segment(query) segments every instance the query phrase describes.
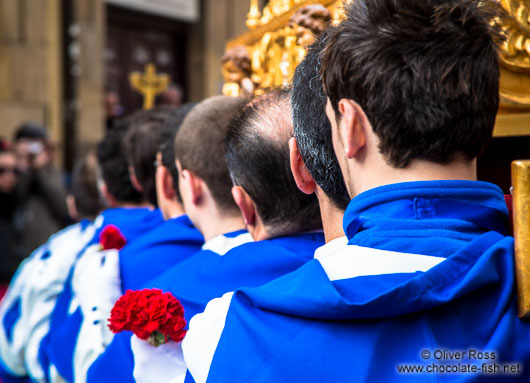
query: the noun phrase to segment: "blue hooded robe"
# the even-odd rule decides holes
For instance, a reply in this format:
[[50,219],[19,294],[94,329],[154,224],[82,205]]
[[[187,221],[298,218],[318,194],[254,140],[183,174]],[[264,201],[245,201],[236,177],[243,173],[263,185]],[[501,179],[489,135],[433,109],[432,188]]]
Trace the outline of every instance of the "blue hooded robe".
[[[147,284],[149,288],[155,287],[170,292],[180,300],[185,310],[185,317],[188,322],[195,314],[203,311],[208,301],[241,286],[258,286],[297,269],[311,259],[316,248],[324,243],[323,234],[319,232],[294,235],[243,244],[220,255],[214,251],[201,251],[180,264],[176,267]],[[89,369],[88,383],[98,383],[109,382],[133,383],[134,357],[131,350],[131,332],[118,333],[107,350]]]
[[89,242],[94,234],[97,225],[85,219],[62,230],[52,235],[47,242],[35,250],[19,267],[2,302],[0,310],[0,321],[2,325],[0,335],[0,380],[6,382],[31,381],[28,375],[37,380],[42,379],[43,373],[40,367],[34,345],[40,343],[49,323],[49,319],[57,298],[78,252]]
[[[73,266],[65,284],[64,289],[58,299],[52,314],[50,324],[50,329],[40,345],[39,358],[42,368],[49,377],[50,372],[57,373],[68,382],[73,382],[73,367],[72,360],[78,333],[82,320],[82,314],[80,309],[70,312],[73,295],[72,282],[74,268]],[[85,248],[79,253],[78,258],[82,256],[83,252],[90,246],[98,243],[101,231],[108,225],[112,224],[119,228],[129,244],[137,238],[163,223],[163,218],[160,210],[145,208],[113,208],[103,211],[100,215],[103,219],[103,223],[96,231],[95,235]]]
[[[112,340],[113,336],[108,327],[108,320],[111,310],[119,296],[123,295],[127,289],[140,289],[144,283],[178,264],[201,248],[205,240],[186,215],[182,215],[164,222],[144,235],[137,238],[118,252],[111,254],[107,252],[100,252],[94,256],[88,255],[87,263],[82,261],[75,267],[81,269],[74,272],[73,287],[81,307],[83,319],[78,333],[73,360],[74,374],[74,381],[81,383],[85,382],[88,368],[104,351],[107,346]],[[83,282],[76,278],[76,272],[81,272],[82,276],[77,275]],[[98,279],[98,285],[94,286],[94,279]]]
[[530,324],[518,319],[514,277],[514,255],[513,238],[507,235],[507,211],[501,190],[494,185],[476,181],[426,181],[387,185],[364,192],[350,202],[344,218],[344,228],[350,244],[342,249],[315,259],[294,272],[259,288],[242,288],[209,303],[204,312],[193,319],[182,346],[188,369],[196,382],[320,382],[530,382]]
[[202,235],[194,226],[186,214],[167,220],[146,234],[140,237],[128,246],[124,247],[120,254],[119,261],[122,293],[129,289],[135,290],[140,288],[148,281],[165,272],[201,249],[204,242]]

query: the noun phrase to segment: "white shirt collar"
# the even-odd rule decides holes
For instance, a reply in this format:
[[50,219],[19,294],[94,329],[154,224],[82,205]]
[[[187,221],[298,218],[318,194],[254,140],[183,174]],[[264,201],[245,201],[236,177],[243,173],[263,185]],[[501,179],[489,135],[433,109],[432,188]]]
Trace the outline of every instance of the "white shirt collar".
[[342,249],[347,246],[348,240],[346,236],[342,236],[332,240],[324,245],[316,249],[314,254],[314,258],[318,260],[322,259]]

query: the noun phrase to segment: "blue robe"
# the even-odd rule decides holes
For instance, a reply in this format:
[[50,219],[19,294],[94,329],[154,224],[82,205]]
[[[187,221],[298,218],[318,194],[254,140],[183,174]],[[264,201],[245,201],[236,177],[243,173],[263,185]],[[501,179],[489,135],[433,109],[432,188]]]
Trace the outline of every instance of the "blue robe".
[[19,267],[2,302],[0,310],[0,323],[2,324],[0,336],[0,379],[5,382],[29,381],[28,375],[37,379],[42,378],[42,372],[39,365],[37,355],[33,351],[33,345],[42,341],[43,332],[48,326],[50,315],[56,300],[61,291],[69,270],[75,259],[76,252],[80,250],[90,241],[95,231],[95,225],[86,219],[60,231],[51,236],[47,242],[35,250]]
[[[108,320],[112,308],[117,299],[128,289],[139,289],[149,280],[173,267],[200,249],[204,242],[202,236],[186,215],[179,217],[166,221],[144,235],[137,238],[131,243],[118,252],[112,252],[86,253],[77,265],[74,272],[73,285],[75,295],[80,305],[83,318],[78,334],[73,361],[74,371],[74,380],[81,383],[85,382],[87,371],[90,366],[112,341],[113,335],[108,328]],[[94,280],[99,281],[94,286]]]
[[124,248],[120,253],[120,270],[122,293],[129,289],[135,290],[140,288],[148,281],[165,272],[184,260],[195,252],[199,251],[204,242],[203,237],[186,215],[168,220]]
[[[513,238],[507,235],[507,211],[501,190],[494,185],[476,181],[427,181],[387,185],[364,192],[350,202],[344,218],[344,228],[350,243],[340,250],[309,262],[298,270],[259,288],[243,288],[210,303],[204,312],[193,319],[182,347],[188,368],[196,382],[324,382],[530,382],[530,324],[517,319]],[[204,350],[201,356],[187,351],[193,349]]]
[[[150,288],[155,287],[169,291],[181,301],[185,310],[185,317],[188,322],[195,314],[202,312],[208,301],[225,293],[242,286],[259,286],[298,268],[311,259],[316,248],[324,243],[323,233],[308,233],[248,243],[235,247],[221,256],[212,251],[197,253],[171,270],[145,285]],[[131,333],[124,332],[117,335],[107,350],[89,369],[88,383],[116,382],[114,381],[134,383],[133,375],[134,361],[130,343]]]
[[[73,382],[73,365],[72,360],[78,332],[82,321],[82,313],[78,307],[74,312],[69,312],[73,296],[72,285],[73,267],[65,284],[64,289],[58,299],[51,318],[50,329],[40,345],[39,358],[43,370],[49,375],[51,367],[67,381]],[[132,243],[137,238],[163,223],[163,218],[159,209],[137,208],[112,208],[104,211],[101,215],[103,222],[86,248],[99,242],[99,236],[103,228],[110,224],[117,226],[125,237],[128,243]],[[84,250],[82,250],[78,257],[82,256]]]

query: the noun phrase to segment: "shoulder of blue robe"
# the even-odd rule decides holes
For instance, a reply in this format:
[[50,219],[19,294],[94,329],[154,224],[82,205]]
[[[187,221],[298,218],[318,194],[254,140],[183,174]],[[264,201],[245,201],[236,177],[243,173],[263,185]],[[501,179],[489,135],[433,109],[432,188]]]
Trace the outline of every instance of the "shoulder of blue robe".
[[[62,289],[69,270],[75,259],[75,252],[80,250],[93,236],[96,226],[87,220],[70,226],[51,236],[49,240],[32,253],[20,266],[0,307],[0,318],[2,325],[0,333],[0,356],[5,367],[5,374],[0,372],[0,378],[4,381],[10,381],[16,376],[30,375],[35,380],[43,379],[43,374],[37,359],[38,345],[46,332],[49,324],[49,317],[54,306],[56,298]],[[11,375],[9,379],[6,374]]]
[[[114,382],[116,381],[133,383],[134,357],[131,348],[131,332],[124,332],[114,336],[110,344],[88,369],[87,378],[87,382]],[[190,271],[190,267],[195,266],[197,262],[203,262],[204,258],[214,257],[218,258],[223,255],[231,249],[253,240],[248,232],[244,230],[240,230],[215,237],[207,241],[202,247],[202,249],[185,259],[177,265],[170,268],[164,273],[141,287],[154,288],[152,287],[160,288],[166,291],[171,291],[167,287],[174,278],[182,273],[188,274]]]
[[166,221],[146,234],[138,238],[120,252],[120,271],[122,291],[139,289],[148,281],[163,273],[200,249],[204,242],[203,237],[186,215]]
[[379,249],[446,257],[452,254],[477,236],[489,230],[508,234],[508,214],[502,191],[496,186],[488,183],[476,181],[425,181],[401,183],[383,186],[369,190],[358,195],[349,203],[344,216],[344,230],[351,244]]
[[[101,230],[108,224],[110,224],[117,226],[127,240],[127,244],[147,233],[162,224],[164,221],[161,211],[158,209],[154,209],[146,207],[133,207],[131,208],[114,208],[106,210],[102,213],[104,220]],[[96,240],[97,242],[99,239],[99,232]]]
[[[187,322],[196,314],[203,311],[208,301],[236,288],[246,286],[259,286],[281,276],[297,269],[312,258],[315,250],[325,242],[322,233],[307,233],[303,234],[277,238],[258,242],[248,242],[234,247],[223,255],[209,250],[204,250],[195,254],[167,272],[149,283],[146,287],[157,287],[170,292],[180,300],[185,310],[185,315]],[[202,249],[213,248],[209,240]],[[221,250],[226,247],[221,245]]]
[[113,335],[108,326],[108,319],[113,306],[122,294],[120,283],[119,266],[119,251],[114,249],[108,250],[88,249],[85,253],[77,262],[72,283],[75,298],[79,305],[79,309],[82,315],[82,322],[78,332],[73,357],[74,381],[80,383],[86,381],[86,371],[90,365],[112,340]]
[[[104,351],[107,346],[113,339],[113,335],[107,327],[107,319],[116,300],[128,289],[138,289],[147,281],[169,269],[200,249],[203,244],[203,237],[193,225],[187,216],[182,216],[164,222],[149,232],[140,236],[122,249],[119,253],[101,252],[91,257],[84,256],[79,260],[73,280],[74,290],[80,305],[83,316],[83,320],[78,336],[74,356],[74,380],[78,383],[85,382],[88,368]],[[98,283],[95,287],[93,281],[97,279]]]
[[[208,301],[236,288],[244,286],[259,286],[285,274],[297,269],[312,258],[316,248],[324,243],[323,233],[305,233],[296,235],[281,237],[263,241],[247,243],[232,249],[220,257],[203,257],[186,270],[187,274],[181,277],[176,275],[184,274],[184,269],[170,276],[168,288],[176,297],[180,299],[185,309],[185,315],[187,320],[203,310]],[[151,359],[167,360],[174,357],[175,363],[170,364],[173,367],[157,372],[156,381],[168,381],[178,376],[184,378],[185,373],[182,369],[182,360],[175,360],[180,353],[180,345],[172,344],[163,349],[151,351]],[[135,360],[143,361],[141,365],[135,364],[135,377],[139,378],[156,374],[151,367],[150,358],[144,354],[149,348],[133,348]]]
[[[77,337],[83,317],[74,293],[72,289],[72,280],[75,267],[71,267],[63,289],[58,298],[52,313],[49,329],[39,348],[39,362],[48,379],[52,370],[67,381],[73,382],[73,358]],[[102,221],[89,244],[78,253],[77,258],[80,258],[89,247],[99,242],[99,236],[103,228],[107,225],[112,224],[118,227],[127,240],[128,245],[136,238],[151,230],[163,222],[162,214],[158,209],[140,208],[114,208],[105,210],[102,214]]]
[[[193,318],[183,345],[185,359],[196,382],[251,381],[255,382],[288,381],[318,382],[325,381],[357,382],[448,381],[507,381],[512,382],[527,381],[530,376],[527,366],[530,361],[530,324],[518,320],[514,287],[513,238],[490,232],[479,237],[447,259],[437,257],[395,253],[352,246],[318,260],[311,261],[295,272],[259,288],[238,290],[233,294],[210,302],[204,313]],[[466,374],[400,373],[398,369],[405,365],[429,366],[441,362],[452,364],[472,364],[478,366],[478,372]],[[482,372],[482,363],[519,364],[519,374],[488,375]],[[465,351],[467,356],[460,360],[421,359],[423,349],[433,353],[437,350]],[[495,360],[472,358],[470,351],[495,353]]]

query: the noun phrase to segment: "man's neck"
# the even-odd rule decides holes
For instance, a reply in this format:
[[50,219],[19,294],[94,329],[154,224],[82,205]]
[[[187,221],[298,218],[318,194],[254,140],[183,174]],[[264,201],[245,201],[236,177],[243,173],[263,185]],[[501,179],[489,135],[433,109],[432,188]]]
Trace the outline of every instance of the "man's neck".
[[385,163],[378,166],[364,169],[356,169],[352,167],[349,189],[351,194],[357,195],[363,192],[377,187],[396,183],[422,181],[445,180],[477,180],[476,165],[476,159],[469,162],[460,160],[456,160],[445,164],[441,164],[427,161],[415,161],[405,168],[394,168]]
[[203,220],[197,227],[203,236],[206,241],[215,237],[219,235],[246,229],[242,219],[240,215],[227,215],[219,214],[215,216],[215,215],[206,216],[207,219]]
[[181,204],[177,202],[176,202],[169,204],[168,202],[164,207],[164,209],[161,208],[165,218],[166,216],[167,218],[165,219],[171,219],[179,217],[185,214],[185,212]]
[[316,187],[316,195],[319,201],[319,206],[322,220],[322,224],[326,243],[345,235],[343,229],[343,219],[344,211],[336,207],[325,194],[320,187]]
[[110,206],[113,208],[154,208],[154,206],[147,202],[139,203],[117,202],[114,206]]

